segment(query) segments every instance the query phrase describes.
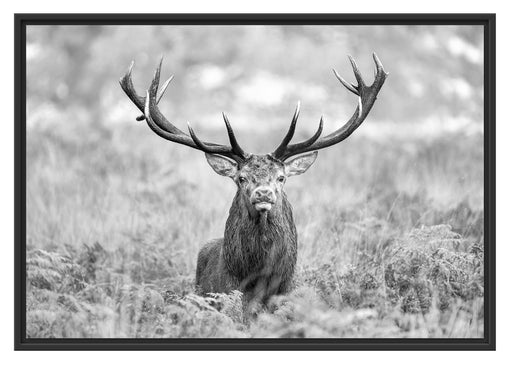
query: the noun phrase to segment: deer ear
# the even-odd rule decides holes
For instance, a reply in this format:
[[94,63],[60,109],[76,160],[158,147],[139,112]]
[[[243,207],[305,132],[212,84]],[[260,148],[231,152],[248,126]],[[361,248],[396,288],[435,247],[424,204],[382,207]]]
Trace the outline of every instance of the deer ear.
[[233,178],[236,174],[238,170],[238,165],[233,161],[225,157],[218,155],[206,153],[206,159],[209,164],[217,174]]
[[285,162],[285,171],[287,176],[299,175],[307,171],[310,166],[314,163],[318,155],[318,151],[314,151],[294,158],[290,160]]

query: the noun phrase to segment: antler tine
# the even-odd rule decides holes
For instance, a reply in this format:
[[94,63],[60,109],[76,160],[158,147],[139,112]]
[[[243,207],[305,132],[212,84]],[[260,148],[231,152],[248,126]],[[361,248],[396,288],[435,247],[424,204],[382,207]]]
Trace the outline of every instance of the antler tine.
[[[144,103],[143,98],[137,95],[135,90],[133,84],[131,76],[132,72],[135,62],[132,60],[128,69],[125,75],[120,78],[119,82],[122,88],[135,105],[137,106]],[[138,121],[146,120],[145,119],[144,113],[136,118],[137,122]]]
[[294,135],[296,127],[296,125],[300,112],[300,101],[298,101],[297,104],[289,129],[287,133],[280,144],[277,148],[273,153],[274,156],[279,156],[283,154],[286,150],[287,147],[289,143],[292,139]]
[[193,140],[198,147],[205,152],[210,153],[215,153],[213,149],[212,149],[199,139],[193,130],[189,122],[187,122],[187,125],[189,132],[190,135]]
[[323,115],[320,119],[319,125],[316,131],[313,136],[306,140],[292,145],[289,145],[287,149],[282,151],[279,153],[273,152],[273,156],[284,161],[289,157],[293,155],[301,153],[301,150],[310,146],[320,137],[323,130]]
[[214,143],[202,142],[192,131],[190,136],[184,133],[167,120],[158,109],[157,105],[174,76],[172,76],[165,82],[159,92],[159,83],[163,57],[156,70],[150,86],[146,93],[146,97],[138,96],[134,87],[131,76],[134,64],[133,60],[128,70],[124,76],[120,78],[120,85],[132,102],[144,113],[143,117],[139,117],[142,121],[144,118],[152,131],[161,137],[170,141],[181,144],[209,153],[222,155],[230,158],[238,162],[243,161],[247,156],[243,151],[236,141],[231,126],[229,126],[228,133],[231,143],[231,147]]
[[158,66],[155,72],[153,80],[151,86],[155,88],[155,93],[158,92],[158,95],[156,97],[156,103],[154,104],[158,104],[163,96],[168,87],[168,86],[173,79],[175,75],[172,75],[165,81],[160,90],[161,91],[158,91],[159,87],[160,78],[162,65],[163,63],[163,57],[162,55]]
[[[374,53],[373,51],[372,56],[376,65],[377,72],[380,71],[385,72],[383,66],[382,62],[380,60],[375,52]],[[387,72],[386,74],[388,74]]]
[[160,89],[160,90],[157,97],[157,104],[159,103],[168,87],[170,83],[174,78],[174,75],[171,75],[164,83]]
[[156,98],[157,96],[160,79],[161,67],[162,67],[163,57],[162,57],[154,73],[154,75],[149,88],[149,96],[155,100],[155,105],[156,103]]
[[[168,87],[170,83],[174,78],[174,75],[171,75],[164,83],[158,92],[158,95],[156,99],[156,105],[158,105]],[[145,120],[145,118],[144,113],[136,118],[137,121],[141,121]]]
[[124,76],[120,78],[119,82],[122,88],[133,103],[143,112],[144,101],[143,97],[138,96],[133,85],[132,78],[131,74],[134,67],[135,62],[131,61],[130,65],[127,71]]
[[338,73],[335,69],[332,69],[334,73],[336,78],[350,91],[356,95],[359,95],[357,90],[357,86],[354,85],[348,82],[344,79]]
[[231,147],[233,151],[236,155],[242,156],[246,156],[246,154],[237,141],[235,135],[231,126],[228,117],[223,111],[222,115],[224,120],[228,135]]
[[377,98],[377,96],[388,75],[384,70],[383,66],[377,55],[373,52],[373,57],[376,67],[375,81],[368,87],[364,82],[356,63],[352,57],[348,56],[353,69],[354,74],[357,81],[357,85],[348,82],[344,79],[334,70],[333,70],[336,77],[347,89],[358,96],[357,106],[355,111],[347,123],[329,135],[319,138],[322,128],[323,120],[321,119],[319,130],[315,135],[308,140],[300,143],[288,145],[285,149],[275,156],[283,161],[291,156],[328,147],[338,143],[350,136],[363,122],[373,106]]
[[365,85],[364,81],[357,65],[355,61],[351,55],[348,55],[349,60],[353,69],[354,74],[356,78],[358,85],[358,87],[364,87]]
[[221,153],[217,152],[217,146],[208,145],[198,138],[191,126],[190,123],[187,122],[189,133],[192,139],[199,149],[206,153],[215,154],[220,154],[229,157],[234,160],[238,163],[242,162],[246,157],[245,153],[241,149],[236,153],[232,150],[228,153]]

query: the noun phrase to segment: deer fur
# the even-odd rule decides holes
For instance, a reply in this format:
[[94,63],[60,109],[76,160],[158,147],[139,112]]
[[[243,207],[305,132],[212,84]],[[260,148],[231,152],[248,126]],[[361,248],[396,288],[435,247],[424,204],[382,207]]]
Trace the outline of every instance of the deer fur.
[[232,290],[240,290],[246,294],[247,300],[265,301],[272,295],[286,293],[291,288],[292,280],[297,258],[297,233],[293,218],[292,209],[284,193],[279,204],[266,214],[252,216],[246,208],[239,190],[233,201],[226,224],[224,238],[209,241],[200,251],[197,259],[196,282],[199,293],[204,294],[208,292],[228,292]]
[[[312,152],[292,159],[285,163],[269,155],[252,155],[239,165],[225,157],[206,154],[207,160],[213,169],[220,175],[229,177],[237,184],[237,192],[233,200],[225,227],[224,238],[212,240],[201,249],[198,255],[196,274],[196,283],[199,294],[205,294],[211,292],[229,292],[233,290],[239,290],[243,292],[247,301],[265,302],[272,295],[286,293],[290,289],[297,259],[297,233],[290,204],[283,189],[286,176],[298,175],[306,171],[316,160],[317,152]],[[254,196],[259,189],[265,189],[269,195],[267,200],[272,201],[271,208],[257,209]]]

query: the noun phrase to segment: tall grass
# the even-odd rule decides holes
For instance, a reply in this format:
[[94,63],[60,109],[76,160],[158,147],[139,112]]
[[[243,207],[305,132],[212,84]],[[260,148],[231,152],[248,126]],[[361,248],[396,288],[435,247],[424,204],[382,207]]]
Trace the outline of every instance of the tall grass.
[[[286,189],[293,208],[299,236],[299,254],[294,290],[286,296],[276,297],[254,317],[245,315],[241,293],[196,297],[193,286],[197,251],[209,239],[222,236],[235,186],[212,172],[201,154],[161,140],[139,124],[116,129],[92,128],[76,123],[70,128],[33,127],[28,133],[27,152],[27,337],[483,337],[483,150],[480,136],[449,135],[434,140],[376,140],[355,135],[340,145],[321,152],[317,163],[303,176],[290,179]],[[250,149],[260,141],[275,142],[266,135],[241,134],[240,138]]]

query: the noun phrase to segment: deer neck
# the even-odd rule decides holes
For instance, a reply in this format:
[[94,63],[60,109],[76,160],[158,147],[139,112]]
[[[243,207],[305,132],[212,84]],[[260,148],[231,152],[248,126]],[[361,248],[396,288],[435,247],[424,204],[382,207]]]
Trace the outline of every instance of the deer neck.
[[232,204],[226,224],[223,251],[224,261],[229,272],[233,275],[241,279],[258,271],[278,265],[280,260],[287,256],[296,256],[297,244],[297,235],[291,206],[284,193],[280,202],[276,203],[272,210],[264,214],[251,214],[245,205],[239,192],[237,192]]

